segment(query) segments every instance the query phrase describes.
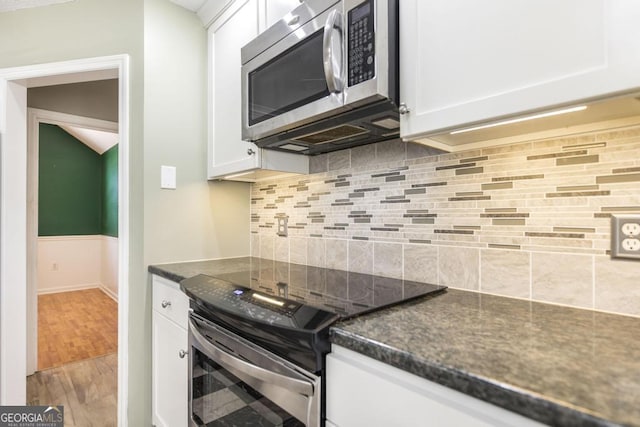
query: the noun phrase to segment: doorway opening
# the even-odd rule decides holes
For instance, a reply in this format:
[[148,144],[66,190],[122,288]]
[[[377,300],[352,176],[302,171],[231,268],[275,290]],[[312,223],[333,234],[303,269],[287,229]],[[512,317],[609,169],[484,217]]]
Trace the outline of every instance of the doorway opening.
[[[37,252],[38,233],[36,207],[38,203],[33,203],[32,180],[28,173],[28,154],[27,133],[29,119],[27,112],[27,89],[37,87],[112,79],[118,79],[118,119],[116,129],[118,135],[117,174],[118,191],[117,290],[118,297],[117,312],[118,335],[117,366],[117,425],[126,426],[126,407],[128,386],[128,291],[129,206],[128,157],[129,153],[128,136],[129,98],[128,55],[110,56],[5,69],[0,69],[0,136],[2,137],[0,179],[0,207],[2,211],[0,226],[0,379],[0,405],[26,405],[26,379],[28,371],[37,369],[37,312],[32,301],[37,300],[37,265],[30,261]],[[15,321],[22,318],[28,322]]]
[[[34,253],[28,254],[28,265],[37,291],[29,296],[28,302],[36,316],[37,327],[29,327],[38,337],[29,337],[36,364],[28,362],[27,405],[48,405],[66,402],[65,418],[76,425],[88,424],[98,414],[105,423],[115,425],[117,416],[117,343],[118,321],[117,311],[118,277],[118,123],[29,107],[28,112],[28,174],[30,211],[38,218],[32,218],[37,235]],[[28,105],[63,106],[67,108],[80,105],[89,114],[100,116],[104,109],[111,110],[107,118],[117,119],[117,80],[59,85],[28,89]]]
[[[28,318],[38,326],[29,325],[29,356],[27,374],[68,363],[103,355],[117,350],[118,246],[118,123],[41,109],[29,108],[28,155],[29,230],[28,279],[32,287],[28,297],[28,307],[33,315]],[[78,99],[84,101],[91,94],[86,88],[98,86],[92,82],[48,87],[48,98],[55,98],[54,104],[63,105]],[[102,90],[104,98],[115,89],[111,103],[117,117],[117,81],[112,81]],[[29,88],[28,95],[29,103],[38,105],[38,98]],[[103,291],[97,293],[90,289]]]

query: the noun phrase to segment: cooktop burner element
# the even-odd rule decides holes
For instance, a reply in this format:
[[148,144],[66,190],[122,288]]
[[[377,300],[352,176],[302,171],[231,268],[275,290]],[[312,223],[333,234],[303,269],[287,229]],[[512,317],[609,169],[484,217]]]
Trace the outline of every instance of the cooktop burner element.
[[245,258],[236,271],[207,275],[198,275],[180,282],[182,289],[191,299],[192,307],[197,314],[223,326],[314,372],[320,369],[322,357],[329,350],[328,333],[330,325],[338,320],[352,317],[427,295],[443,291],[446,287],[429,284],[344,271],[328,269],[255,258]]

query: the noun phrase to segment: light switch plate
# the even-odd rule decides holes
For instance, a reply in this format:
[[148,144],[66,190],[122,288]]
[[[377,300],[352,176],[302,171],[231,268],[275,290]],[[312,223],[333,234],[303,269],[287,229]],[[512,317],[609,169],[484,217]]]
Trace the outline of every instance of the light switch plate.
[[640,214],[627,214],[623,215],[611,215],[611,256],[614,258],[626,258],[640,260]]
[[176,189],[176,166],[167,166],[161,165],[161,189]]

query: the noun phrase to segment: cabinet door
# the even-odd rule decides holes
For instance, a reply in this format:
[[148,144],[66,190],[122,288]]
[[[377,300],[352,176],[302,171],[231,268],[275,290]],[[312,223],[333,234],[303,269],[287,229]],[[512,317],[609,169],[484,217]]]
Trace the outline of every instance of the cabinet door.
[[152,315],[152,350],[153,382],[152,391],[153,423],[158,427],[186,427],[188,419],[188,357],[180,358],[180,350],[188,351],[188,340],[187,331],[154,309]]
[[272,25],[301,4],[304,0],[262,0],[264,9],[264,27],[260,29],[262,31]]
[[210,111],[209,130],[210,136],[208,165],[209,177],[218,177],[258,168],[261,162],[261,151],[252,143],[243,141],[241,137],[241,48],[258,34],[258,0],[237,0],[212,25],[208,31],[209,36],[210,86],[209,92],[210,100]]
[[640,84],[640,2],[615,0],[511,0],[487,0],[480,2],[471,0],[423,1],[403,0],[400,7],[401,73],[401,98],[411,111],[401,117],[401,136],[409,139],[471,124],[537,110],[575,103],[608,95],[638,90]]
[[326,357],[326,418],[335,425],[342,427],[358,427],[383,426],[406,427],[422,426],[455,427],[461,426],[470,427],[543,427],[540,423],[456,391],[445,387],[347,349],[337,346],[332,346],[332,352]]

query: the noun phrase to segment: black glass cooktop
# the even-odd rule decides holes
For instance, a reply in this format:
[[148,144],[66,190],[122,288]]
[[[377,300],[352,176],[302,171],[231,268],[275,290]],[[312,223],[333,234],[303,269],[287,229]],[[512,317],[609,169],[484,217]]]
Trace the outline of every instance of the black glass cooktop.
[[202,274],[182,281],[180,286],[190,298],[194,312],[266,347],[278,354],[313,370],[318,370],[322,355],[328,351],[328,329],[335,321],[352,317],[428,295],[443,291],[446,287],[429,284],[351,272],[293,264],[249,257],[247,262],[240,265],[238,271],[206,275]]

